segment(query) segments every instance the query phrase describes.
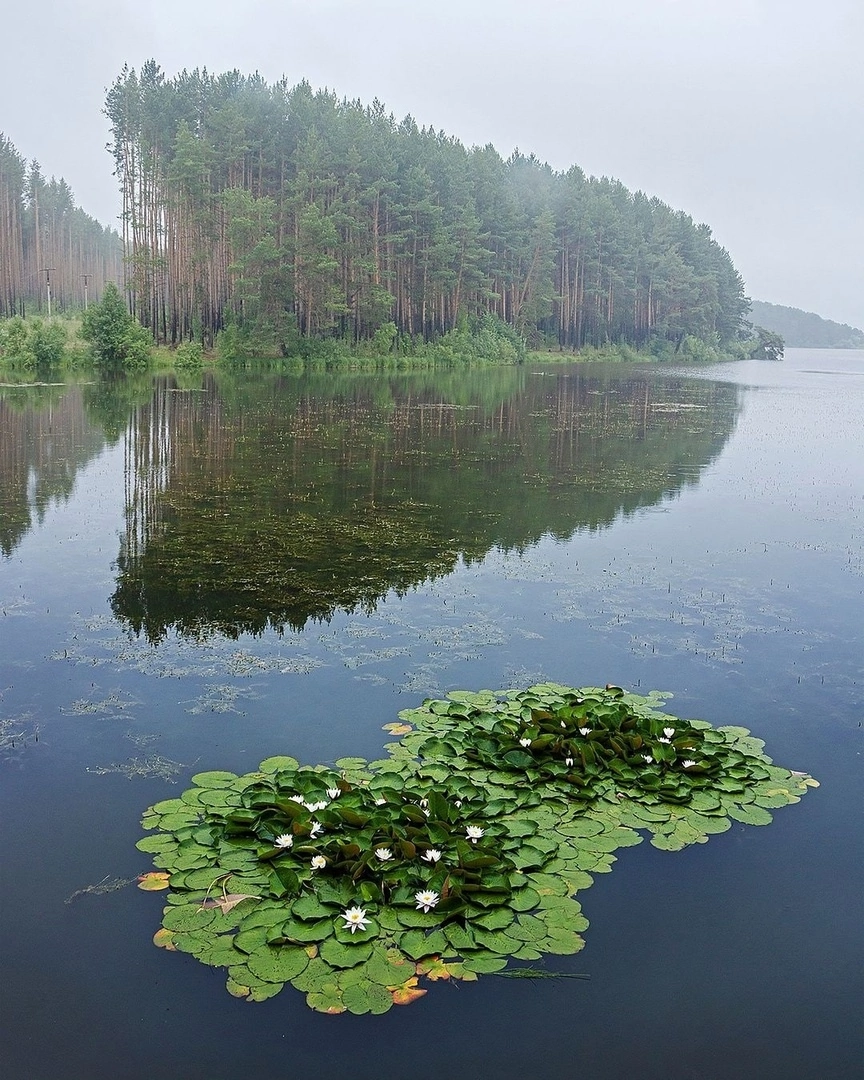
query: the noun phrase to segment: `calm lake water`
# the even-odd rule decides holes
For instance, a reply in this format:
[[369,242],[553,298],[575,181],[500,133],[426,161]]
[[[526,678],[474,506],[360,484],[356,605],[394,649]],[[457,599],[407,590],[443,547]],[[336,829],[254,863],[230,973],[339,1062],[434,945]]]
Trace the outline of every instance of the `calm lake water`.
[[[862,1076],[861,728],[864,666],[864,352],[788,350],[785,361],[686,369],[571,366],[408,375],[211,376],[183,388],[166,380],[0,389],[0,813],[3,1075],[11,1080],[205,1080],[349,1077],[353,1080],[424,1080],[442,1075],[595,1080],[835,1080]],[[434,985],[421,1001],[379,1017],[319,1016],[291,989],[254,1006],[228,996],[222,972],[152,946],[164,899],[133,887],[91,891],[152,868],[136,847],[143,808],[181,792],[195,771],[249,771],[270,754],[291,754],[311,764],[350,755],[379,758],[398,711],[454,689],[522,687],[548,679],[574,686],[616,683],[636,691],[667,690],[672,713],[751,728],[779,764],[812,773],[822,785],[763,828],[740,825],[677,854],[639,845],[579,897],[590,923],[580,955],[547,958],[547,969],[591,977],[532,981],[484,976],[476,984]]]

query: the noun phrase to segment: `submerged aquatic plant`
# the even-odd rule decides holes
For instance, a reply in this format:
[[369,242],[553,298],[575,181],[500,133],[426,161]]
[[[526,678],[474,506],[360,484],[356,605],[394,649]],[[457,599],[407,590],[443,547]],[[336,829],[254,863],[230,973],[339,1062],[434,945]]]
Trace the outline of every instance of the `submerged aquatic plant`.
[[[246,776],[218,771],[199,773],[183,796],[155,804],[144,815],[143,826],[156,832],[137,844],[166,875],[170,890],[156,944],[228,969],[228,992],[255,1002],[274,996],[287,982],[306,993],[309,1006],[323,1012],[379,1012],[423,996],[419,978],[471,980],[506,968],[510,958],[526,961],[578,952],[587,923],[575,895],[613,865],[617,849],[640,843],[647,832],[654,847],[673,851],[728,830],[734,821],[767,825],[773,809],[796,801],[816,781],[774,765],[746,729],[678,719],[660,711],[661,695],[639,697],[617,687],[574,689],[546,682],[523,691],[456,693],[400,714],[400,735],[383,761],[343,758],[332,767],[302,766],[292,757],[272,757]],[[218,884],[222,901],[209,897]]]

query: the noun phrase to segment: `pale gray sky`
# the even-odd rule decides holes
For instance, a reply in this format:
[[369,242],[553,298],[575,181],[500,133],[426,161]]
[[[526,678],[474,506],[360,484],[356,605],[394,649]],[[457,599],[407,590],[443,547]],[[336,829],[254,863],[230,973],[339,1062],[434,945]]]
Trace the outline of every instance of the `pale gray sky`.
[[505,157],[517,146],[562,170],[575,162],[590,174],[612,176],[708,223],[745,278],[749,295],[864,327],[864,4],[859,0],[472,0],[148,0],[45,0],[31,5],[9,0],[1,22],[5,61],[0,69],[0,127],[25,157],[38,159],[47,174],[64,175],[84,209],[105,223],[116,223],[118,200],[105,145],[110,134],[102,110],[105,91],[126,61],[136,68],[152,56],[171,77],[184,67],[261,73],[269,82],[284,76],[370,103],[375,96],[400,118],[407,113],[470,144],[492,142]]

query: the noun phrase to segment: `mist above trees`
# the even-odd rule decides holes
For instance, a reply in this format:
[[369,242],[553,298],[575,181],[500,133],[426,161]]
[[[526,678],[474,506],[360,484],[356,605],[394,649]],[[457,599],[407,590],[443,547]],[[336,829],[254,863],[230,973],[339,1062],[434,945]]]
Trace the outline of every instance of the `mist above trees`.
[[529,344],[573,348],[611,343],[677,349],[687,338],[720,348],[738,339],[749,306],[741,277],[706,225],[616,181],[585,176],[576,165],[562,174],[518,151],[505,161],[491,145],[468,149],[442,132],[418,127],[410,116],[399,122],[377,101],[368,106],[283,80],[270,86],[259,76],[185,71],[169,81],[152,60],[138,72],[125,67],[106,96],[115,168],[122,190],[127,282],[132,310],[158,341],[173,343],[194,338],[209,346],[226,326],[265,347],[289,353],[301,337],[336,337],[360,343],[392,323],[399,336],[426,342],[485,315],[516,330]]

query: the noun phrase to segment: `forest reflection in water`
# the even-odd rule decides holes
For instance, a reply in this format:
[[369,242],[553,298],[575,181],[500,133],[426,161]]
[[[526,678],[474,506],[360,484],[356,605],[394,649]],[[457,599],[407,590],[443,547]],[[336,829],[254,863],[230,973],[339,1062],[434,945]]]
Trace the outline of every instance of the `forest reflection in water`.
[[117,562],[117,586],[111,601],[114,615],[153,642],[172,629],[198,637],[217,631],[230,637],[272,629],[301,629],[309,619],[326,620],[336,611],[371,610],[390,589],[399,593],[483,557],[491,548],[521,549],[548,533],[564,539],[578,530],[606,528],[620,515],[657,502],[692,482],[720,450],[734,426],[739,401],[734,388],[718,384],[577,373],[510,370],[474,383],[462,376],[457,387],[435,374],[403,377],[279,378],[240,383],[210,376],[196,390],[181,390],[168,379],[157,380],[149,400],[133,408],[125,437],[126,531]]
[[[199,376],[183,385],[145,378],[63,388],[0,389],[0,523],[11,526],[2,560],[0,723],[10,734],[1,794],[9,1031],[2,1054],[8,1075],[86,1080],[152,1072],[152,1032],[160,1031],[160,1059],[179,1076],[276,1075],[290,1044],[294,1074],[316,1076],[323,1061],[360,1079],[401,1075],[408,1060],[418,1080],[433,1076],[442,1057],[499,1077],[697,1076],[709,1067],[716,1079],[857,1076],[860,1024],[859,863],[854,859],[860,704],[861,514],[861,356],[793,354],[782,364],[738,364],[706,369],[564,367],[377,376]],[[675,714],[751,728],[778,763],[813,773],[823,786],[764,830],[744,825],[673,856],[642,843],[588,892],[586,949],[571,961],[542,960],[550,972],[590,974],[590,980],[483,979],[461,990],[440,984],[381,1028],[379,1018],[319,1017],[288,991],[252,1008],[226,995],[217,972],[152,947],[161,900],[132,887],[104,890],[147,869],[136,849],[143,807],[180,793],[202,769],[246,771],[276,752],[310,763],[381,755],[382,727],[422,699],[458,689],[521,688],[543,680],[670,690]],[[139,631],[124,610],[109,611],[130,581]],[[572,1018],[589,1015],[594,1035],[574,1040]],[[297,565],[302,589],[285,587],[287,565]],[[322,1052],[322,1025],[342,1031]],[[435,1044],[437,1054],[417,1061],[416,1046]],[[387,525],[410,535],[387,542]]]

